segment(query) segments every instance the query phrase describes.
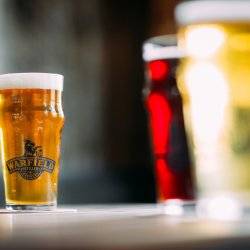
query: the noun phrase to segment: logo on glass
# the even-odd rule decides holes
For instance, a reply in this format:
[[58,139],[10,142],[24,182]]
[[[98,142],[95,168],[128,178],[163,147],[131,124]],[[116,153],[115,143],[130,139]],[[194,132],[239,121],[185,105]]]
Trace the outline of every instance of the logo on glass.
[[43,157],[43,151],[41,146],[36,146],[35,143],[30,140],[25,140],[24,152],[23,156],[13,158],[7,161],[6,164],[8,170],[10,174],[17,172],[25,179],[28,180],[34,180],[36,179],[45,171],[49,173],[52,173],[55,167],[55,161],[46,157]]

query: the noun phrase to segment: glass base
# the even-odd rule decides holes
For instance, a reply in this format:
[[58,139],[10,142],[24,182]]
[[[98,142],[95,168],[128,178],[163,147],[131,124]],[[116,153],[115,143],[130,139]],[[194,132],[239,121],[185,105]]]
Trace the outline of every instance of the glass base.
[[186,216],[184,217],[193,216],[195,213],[195,208],[196,204],[194,200],[189,200],[173,199],[169,199],[171,200],[167,200],[164,202],[159,203],[160,206],[162,206],[164,214],[170,215],[173,216]]
[[201,218],[204,218],[220,220],[238,220],[248,215],[249,205],[243,202],[243,200],[238,198],[233,195],[222,195],[220,196],[212,197],[199,199],[197,203],[197,216]]
[[56,209],[57,207],[57,205],[56,204],[40,205],[18,205],[10,204],[6,204],[6,209],[12,211],[51,211]]

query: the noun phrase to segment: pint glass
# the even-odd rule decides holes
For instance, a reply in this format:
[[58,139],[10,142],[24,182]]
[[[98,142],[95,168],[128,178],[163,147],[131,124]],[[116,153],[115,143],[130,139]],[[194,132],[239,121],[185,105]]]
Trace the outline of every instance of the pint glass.
[[24,209],[43,209],[48,210],[55,207],[57,202],[57,192],[59,165],[61,134],[64,122],[64,117],[62,107],[63,76],[55,74],[37,73],[20,73],[16,74],[10,74],[0,75],[0,125],[1,147],[1,153],[5,191],[6,205],[7,209],[19,210]]
[[176,85],[176,68],[182,55],[176,46],[176,38],[173,34],[166,36],[161,36],[152,38],[146,41],[143,46],[143,56],[145,63],[146,83],[143,91],[144,101],[148,116],[148,122],[154,160],[154,165],[156,181],[157,197],[158,202],[168,204],[178,201],[178,205],[183,201],[189,201],[194,199],[194,188],[188,151],[182,111],[182,102],[180,94]]
[[182,60],[179,77],[179,87],[183,97],[185,121],[189,139],[189,143],[192,147],[196,168],[196,173],[200,202],[208,214],[219,218],[236,217],[242,214],[244,207],[250,205],[250,14],[250,1],[193,1],[180,3],[176,10],[176,17],[179,24],[179,46],[186,50],[187,58]]

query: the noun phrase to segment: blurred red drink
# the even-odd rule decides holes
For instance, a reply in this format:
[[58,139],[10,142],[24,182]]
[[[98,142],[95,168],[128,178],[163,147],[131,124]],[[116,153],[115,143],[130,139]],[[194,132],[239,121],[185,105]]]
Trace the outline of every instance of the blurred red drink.
[[176,84],[176,79],[175,75],[179,59],[181,55],[176,46],[176,41],[174,36],[162,36],[150,39],[144,43],[144,55],[146,75],[146,84],[143,91],[145,104],[147,110],[148,116],[149,127],[152,145],[152,151],[154,159],[155,171],[158,195],[157,196],[158,202],[166,202],[173,199],[186,200],[194,200],[194,182],[192,174],[184,125],[182,106],[182,100]]

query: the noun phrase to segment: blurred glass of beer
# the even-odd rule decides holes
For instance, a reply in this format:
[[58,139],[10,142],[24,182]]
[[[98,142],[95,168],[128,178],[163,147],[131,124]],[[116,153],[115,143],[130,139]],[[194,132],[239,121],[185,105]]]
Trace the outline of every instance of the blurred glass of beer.
[[176,18],[179,24],[179,46],[186,50],[187,58],[182,60],[179,75],[179,86],[183,97],[185,122],[188,133],[190,146],[192,145],[196,168],[196,175],[198,184],[200,201],[199,207],[210,216],[218,218],[233,218],[241,216],[244,207],[250,205],[250,14],[250,1],[190,1],[179,4],[176,9]]
[[[168,205],[188,205],[194,198],[195,193],[194,186],[194,181],[192,177],[192,171],[190,163],[183,118],[182,107],[182,102],[180,94],[176,84],[176,69],[180,58],[184,55],[176,46],[176,35],[167,35],[151,38],[144,42],[143,49],[143,57],[145,62],[146,82],[143,90],[145,106],[147,110],[150,135],[154,160],[157,194],[157,198],[158,202]],[[173,212],[168,209],[169,213]]]
[[48,210],[56,207],[57,201],[57,194],[61,133],[64,122],[64,117],[62,107],[63,76],[58,74],[36,73],[19,73],[15,74],[10,74],[0,75],[0,127],[2,160],[5,189],[6,208],[16,210],[43,209]]

